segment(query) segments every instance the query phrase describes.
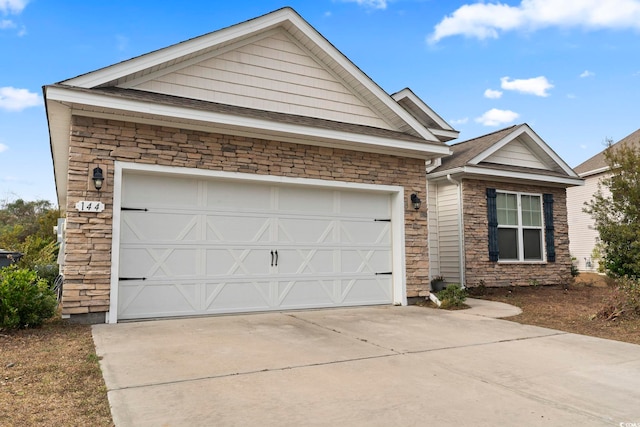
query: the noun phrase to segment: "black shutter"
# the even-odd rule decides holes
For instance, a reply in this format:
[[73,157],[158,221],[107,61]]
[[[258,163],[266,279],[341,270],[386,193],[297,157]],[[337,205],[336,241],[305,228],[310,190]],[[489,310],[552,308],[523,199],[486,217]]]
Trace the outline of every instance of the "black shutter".
[[555,254],[554,233],[553,210],[553,203],[554,203],[552,194],[543,194],[543,206],[545,225],[545,238],[547,257],[547,262],[555,262],[556,258]]
[[499,257],[498,236],[498,224],[497,215],[496,196],[497,194],[495,189],[491,188],[486,188],[487,200],[488,230],[489,261],[497,262]]

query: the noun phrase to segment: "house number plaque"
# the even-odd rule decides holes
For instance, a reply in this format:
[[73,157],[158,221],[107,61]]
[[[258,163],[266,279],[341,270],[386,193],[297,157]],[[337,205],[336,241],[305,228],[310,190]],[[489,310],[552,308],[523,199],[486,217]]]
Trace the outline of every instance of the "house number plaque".
[[101,212],[104,210],[105,206],[102,202],[94,201],[80,201],[75,204],[77,210],[81,212]]

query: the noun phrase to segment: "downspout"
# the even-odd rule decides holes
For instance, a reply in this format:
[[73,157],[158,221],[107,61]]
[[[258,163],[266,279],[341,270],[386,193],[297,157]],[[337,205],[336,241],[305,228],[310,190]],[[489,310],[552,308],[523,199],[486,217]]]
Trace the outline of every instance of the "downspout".
[[465,288],[465,262],[464,243],[463,212],[462,193],[462,189],[461,182],[456,180],[450,176],[452,175],[447,173],[446,179],[451,183],[457,186],[458,190],[458,218],[459,240],[459,259],[460,279],[461,283],[460,284],[463,289]]

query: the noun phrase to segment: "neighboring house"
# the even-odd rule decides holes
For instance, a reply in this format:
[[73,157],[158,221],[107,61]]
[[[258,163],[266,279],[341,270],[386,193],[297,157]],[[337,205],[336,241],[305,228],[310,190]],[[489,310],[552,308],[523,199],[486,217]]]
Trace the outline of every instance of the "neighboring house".
[[[472,286],[558,282],[568,274],[569,263],[564,188],[581,181],[525,124],[451,147],[446,144],[459,134],[408,88],[390,96],[294,11],[284,9],[123,62],[44,87],[58,202],[66,212],[66,224],[58,227],[63,245],[63,316],[89,322],[256,311],[382,304],[407,304],[409,299],[428,296],[432,275],[443,274],[449,280]],[[487,225],[486,189],[494,189],[508,219],[511,198],[529,202],[529,227]],[[509,233],[524,237],[525,259],[507,259],[517,239],[507,242]],[[542,220],[542,202],[555,203],[548,219]],[[535,260],[528,259],[536,249],[531,240],[542,239]],[[501,245],[489,253],[488,240],[495,246],[498,237]]]
[[514,126],[477,138],[451,145],[453,154],[429,168],[428,179],[429,250],[431,276],[443,276],[448,283],[461,283],[469,287],[565,283],[570,277],[571,263],[567,228],[566,187],[582,185],[582,180],[527,124]]
[[[597,192],[601,179],[609,175],[609,167],[606,162],[604,154],[606,149],[599,153],[574,168],[577,174],[585,180],[585,185],[581,187],[570,188],[567,192],[567,205],[569,225],[570,251],[578,270],[588,272],[597,272],[599,267],[597,252],[593,253],[600,237],[595,227],[593,218],[583,211],[585,204],[593,199],[593,195]],[[640,147],[640,128],[634,132],[611,146],[613,148],[629,144],[636,144]],[[602,187],[603,195],[607,196],[610,194],[607,187]]]

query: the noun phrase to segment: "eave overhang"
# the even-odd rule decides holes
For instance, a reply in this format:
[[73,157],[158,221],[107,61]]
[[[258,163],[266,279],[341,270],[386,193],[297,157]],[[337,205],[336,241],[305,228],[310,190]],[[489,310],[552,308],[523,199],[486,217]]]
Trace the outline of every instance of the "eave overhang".
[[449,176],[458,179],[476,179],[534,184],[563,187],[580,186],[584,185],[584,180],[580,178],[556,176],[555,175],[541,174],[526,172],[509,171],[484,167],[466,166],[462,167],[434,172],[427,174],[427,179],[436,181],[439,180],[445,180]]

